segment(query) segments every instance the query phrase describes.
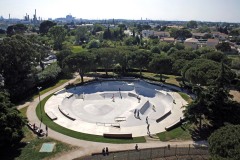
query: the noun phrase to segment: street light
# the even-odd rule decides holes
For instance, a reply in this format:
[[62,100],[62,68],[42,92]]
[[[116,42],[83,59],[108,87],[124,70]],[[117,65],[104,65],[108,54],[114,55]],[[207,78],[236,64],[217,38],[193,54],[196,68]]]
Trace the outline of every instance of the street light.
[[40,112],[41,115],[40,120],[41,121],[40,123],[40,127],[41,129],[42,117],[42,113],[41,104],[40,95],[40,91],[42,87],[37,87],[38,91],[39,98]]

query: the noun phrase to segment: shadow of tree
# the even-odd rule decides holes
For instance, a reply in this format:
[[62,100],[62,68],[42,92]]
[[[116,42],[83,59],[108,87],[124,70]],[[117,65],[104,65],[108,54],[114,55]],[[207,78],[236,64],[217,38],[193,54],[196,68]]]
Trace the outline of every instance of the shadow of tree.
[[215,129],[214,127],[204,124],[203,124],[201,129],[197,128],[199,127],[189,129],[191,136],[194,141],[207,140],[208,138]]
[[26,143],[22,142],[17,145],[13,147],[8,147],[0,148],[1,150],[1,159],[8,160],[13,160],[21,155],[22,149],[23,148],[27,145]]

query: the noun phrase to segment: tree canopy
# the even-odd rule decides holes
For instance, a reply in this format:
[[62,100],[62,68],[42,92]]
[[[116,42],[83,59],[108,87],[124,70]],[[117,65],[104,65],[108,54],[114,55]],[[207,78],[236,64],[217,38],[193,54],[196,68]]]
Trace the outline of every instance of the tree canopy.
[[83,77],[86,72],[91,71],[92,67],[94,67],[95,56],[91,53],[86,51],[85,52],[75,53],[68,56],[64,61],[64,62],[72,71],[77,72],[78,72],[81,78],[81,82],[83,83],[84,82]]
[[17,110],[11,103],[8,97],[8,94],[5,92],[0,91],[0,135],[0,148],[6,148],[11,147],[18,144],[24,136],[23,130],[22,129],[25,124],[26,120],[21,116]]
[[56,23],[51,21],[44,21],[40,24],[39,31],[41,34],[47,34],[50,28],[56,25]]
[[208,140],[209,146],[209,151],[213,159],[217,159],[221,160],[228,159],[235,160],[239,160],[240,158],[240,125],[231,125],[229,124],[220,128],[214,132],[212,134],[209,138]]

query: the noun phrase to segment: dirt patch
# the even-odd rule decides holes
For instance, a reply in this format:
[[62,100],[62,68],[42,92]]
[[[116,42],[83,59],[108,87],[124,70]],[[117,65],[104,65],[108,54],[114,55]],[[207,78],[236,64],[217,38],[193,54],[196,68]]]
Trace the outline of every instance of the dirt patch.
[[240,104],[240,92],[235,90],[230,90],[230,94],[233,95],[233,100],[239,102]]

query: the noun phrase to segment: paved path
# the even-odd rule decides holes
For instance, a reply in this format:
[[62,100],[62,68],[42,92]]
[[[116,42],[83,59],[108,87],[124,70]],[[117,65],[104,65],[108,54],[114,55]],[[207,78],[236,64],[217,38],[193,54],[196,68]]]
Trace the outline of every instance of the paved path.
[[[110,152],[113,151],[126,150],[130,149],[134,149],[135,145],[136,144],[113,144],[105,143],[93,142],[82,140],[81,140],[64,135],[53,130],[49,128],[48,131],[48,136],[54,139],[76,146],[81,147],[78,149],[67,153],[52,159],[63,159],[68,160],[76,158],[87,155],[91,155],[91,153],[101,152],[102,148],[107,147],[108,147]],[[202,144],[206,145],[205,141],[198,142],[190,141],[167,142],[166,142],[156,141],[149,142],[145,143],[138,143],[139,149],[143,148],[147,148],[158,147],[167,146],[168,144],[173,145],[179,145],[198,144]],[[37,126],[40,125],[40,121],[37,117],[35,110],[37,105],[39,102],[39,100],[37,96],[32,102],[28,102],[23,105],[16,107],[19,109],[28,106],[27,115],[28,119],[31,124],[35,123]],[[72,83],[79,77],[75,77],[75,78],[56,88],[42,95],[41,94],[41,99],[43,99],[49,95],[61,89],[67,85],[68,83]],[[43,123],[41,128],[45,129],[45,125]]]

